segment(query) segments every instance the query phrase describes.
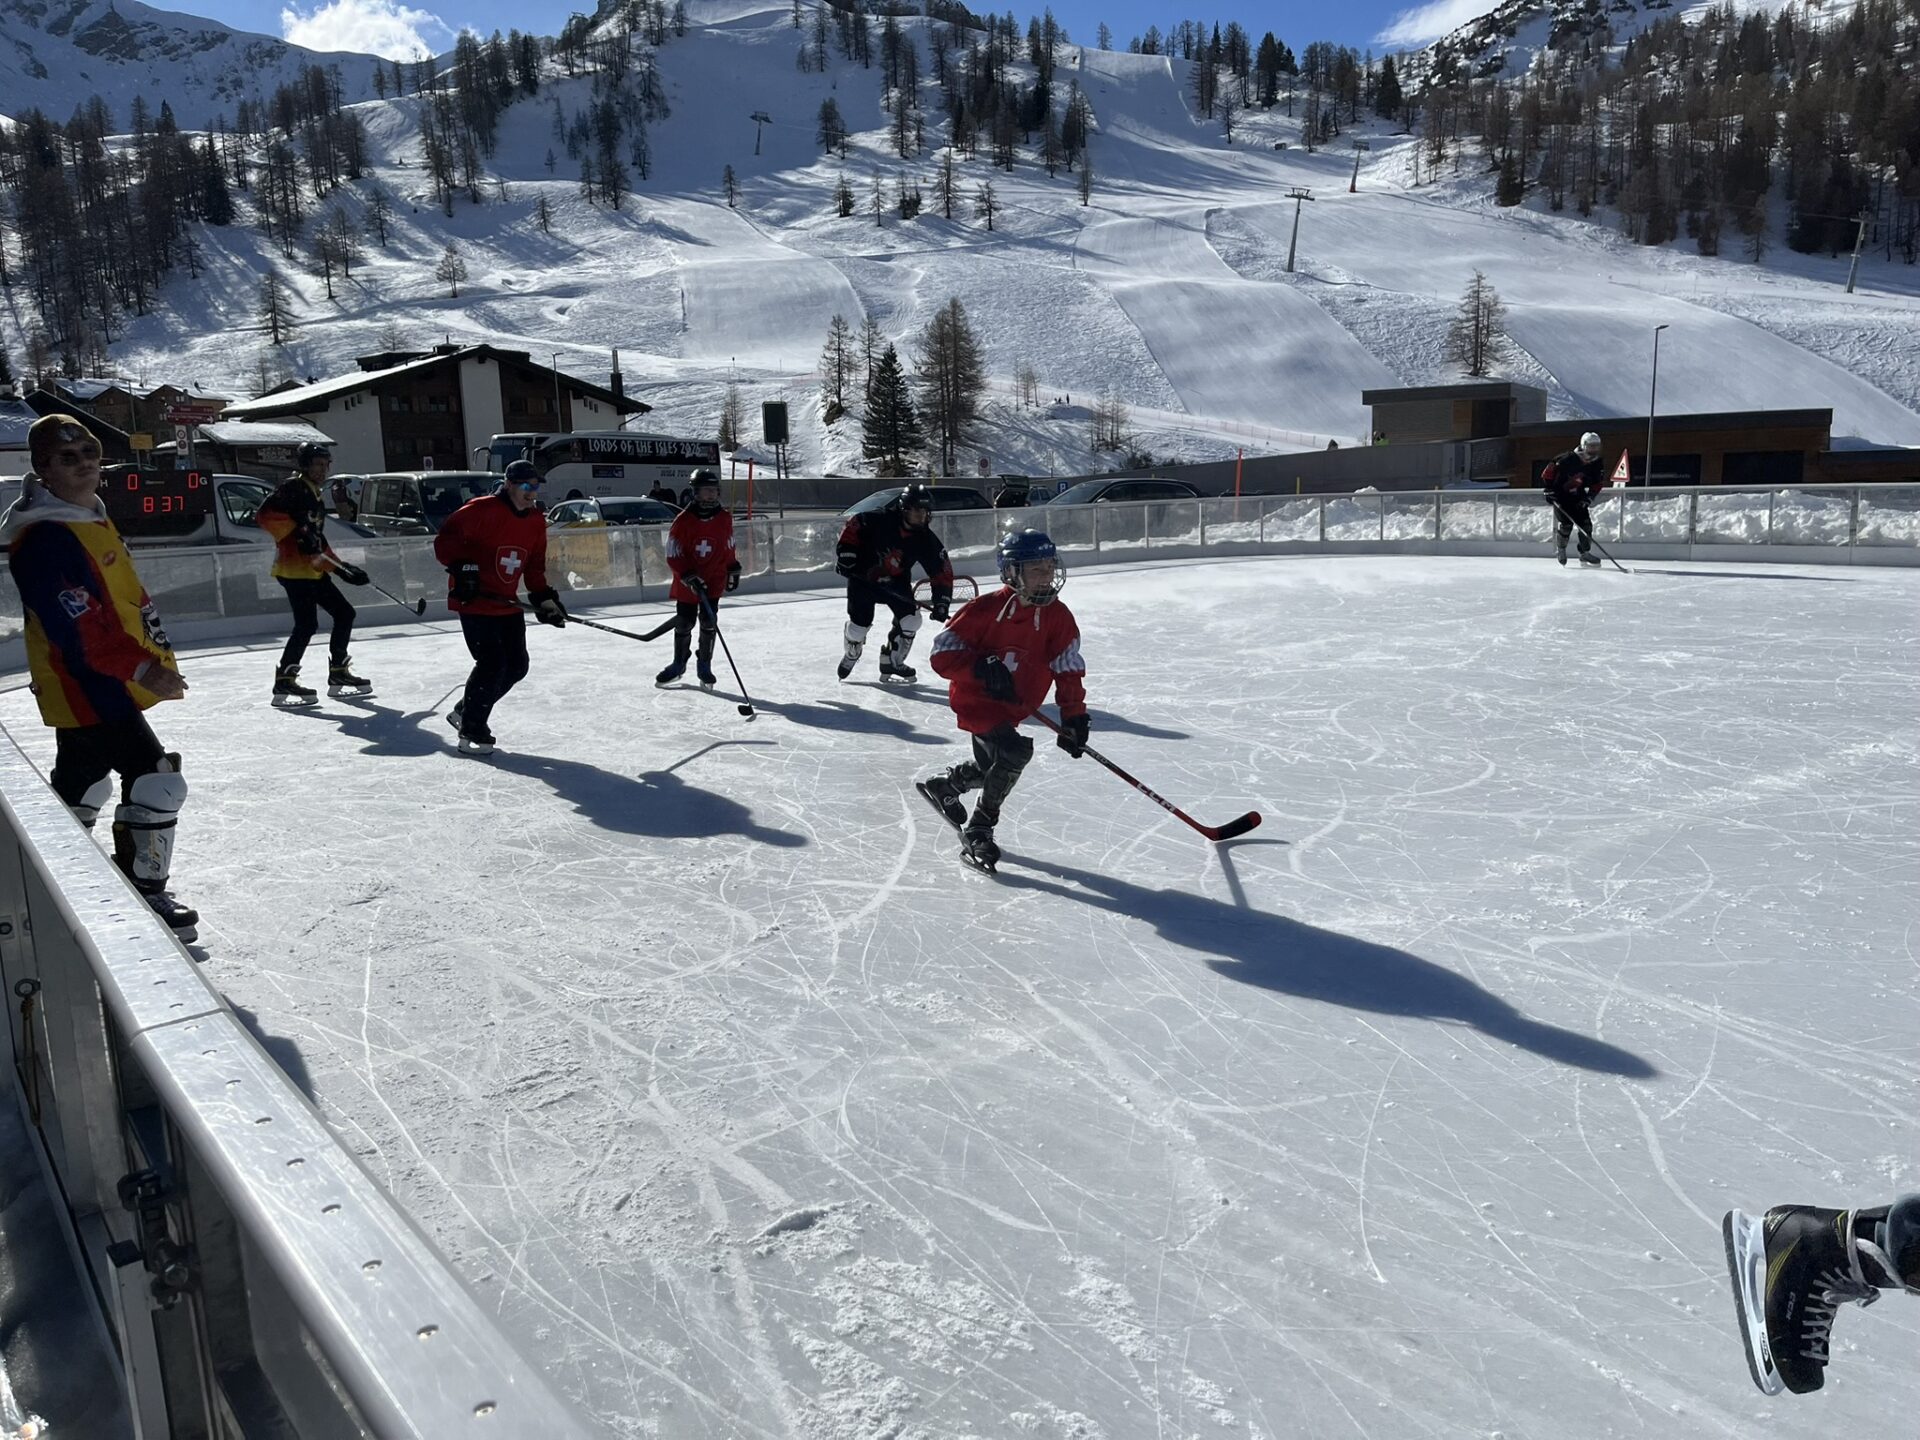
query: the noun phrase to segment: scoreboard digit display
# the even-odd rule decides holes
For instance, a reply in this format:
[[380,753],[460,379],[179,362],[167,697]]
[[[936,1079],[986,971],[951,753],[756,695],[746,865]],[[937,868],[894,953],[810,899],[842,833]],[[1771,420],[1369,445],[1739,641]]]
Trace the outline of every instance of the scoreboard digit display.
[[100,493],[110,518],[123,535],[131,537],[179,536],[193,532],[212,512],[214,492],[213,474],[196,470],[142,470],[117,467],[103,475]]

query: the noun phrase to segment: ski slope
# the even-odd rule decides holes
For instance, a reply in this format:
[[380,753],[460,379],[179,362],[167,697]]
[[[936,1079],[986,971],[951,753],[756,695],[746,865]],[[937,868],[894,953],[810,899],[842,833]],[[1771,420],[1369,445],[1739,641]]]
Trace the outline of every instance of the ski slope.
[[[791,6],[693,0],[691,29],[654,55],[672,113],[649,126],[650,172],[618,211],[588,202],[553,125],[589,104],[591,81],[554,76],[505,114],[478,206],[461,197],[443,218],[421,167],[418,97],[362,104],[372,175],[398,202],[391,244],[370,249],[331,302],[322,284],[246,224],[202,233],[207,279],[171,281],[155,314],[129,318],[114,355],[129,373],[252,395],[282,378],[345,373],[356,356],[402,344],[491,341],[599,379],[618,347],[628,388],[654,407],[649,430],[710,436],[730,382],[744,403],[789,402],[796,472],[864,474],[857,416],[828,427],[820,410],[819,359],[831,318],[873,319],[910,365],[919,331],[950,298],[961,300],[983,343],[991,397],[961,451],[962,469],[1061,475],[1103,469],[1121,457],[1088,451],[1090,401],[1107,391],[1133,409],[1132,444],[1162,457],[1219,458],[1244,447],[1313,449],[1366,436],[1365,387],[1458,380],[1443,351],[1447,322],[1476,267],[1507,301],[1511,376],[1546,387],[1555,417],[1645,413],[1653,325],[1663,324],[1660,412],[1830,405],[1840,442],[1920,446],[1920,375],[1909,338],[1920,326],[1920,270],[1865,256],[1860,295],[1842,295],[1846,258],[1800,257],[1777,246],[1764,265],[1628,244],[1606,220],[1494,207],[1476,154],[1415,186],[1407,138],[1365,122],[1331,147],[1305,153],[1298,114],[1243,113],[1230,146],[1219,122],[1192,111],[1190,65],[1168,58],[1065,49],[1056,84],[1080,86],[1093,107],[1094,187],[1083,207],[1075,172],[1048,177],[1025,148],[1013,172],[963,159],[951,219],[936,194],[943,123],[922,19],[901,20],[920,53],[927,149],[903,160],[890,143],[880,73],[832,56],[826,73],[800,72]],[[261,278],[274,267],[295,287],[300,327],[284,348],[265,345],[256,316]],[[849,154],[822,154],[815,137],[820,104],[831,97],[854,134]],[[462,247],[471,277],[456,299],[431,274],[449,238]],[[876,179],[889,206],[900,183],[919,183],[926,208],[911,222],[870,206]],[[1010,396],[1028,364],[1053,404],[1024,410]],[[1297,187],[1307,187],[1295,274],[1284,272]],[[858,199],[855,215],[834,214],[831,196],[843,175]],[[360,216],[365,196],[348,185],[326,200]],[[993,230],[975,211],[985,183],[997,196]],[[1356,134],[1372,145],[1350,194]],[[720,197],[725,167],[741,186],[736,209]],[[532,217],[543,196],[554,213],[549,234]]]
[[[1076,572],[1065,592],[1084,632],[1096,745],[1207,822],[1259,807],[1265,825],[1217,851],[1099,768],[1043,744],[1006,811],[1000,877],[973,874],[910,782],[961,755],[940,690],[834,680],[844,608],[832,594],[729,601],[726,633],[761,715],[743,723],[730,698],[648,683],[664,651],[582,629],[532,631],[533,674],[496,712],[492,761],[458,758],[444,720],[468,663],[455,627],[366,611],[354,657],[379,696],[298,714],[266,708],[277,640],[189,652],[190,698],[154,715],[192,781],[175,878],[201,912],[205,970],[533,1356],[608,1437],[1053,1436],[1785,1437],[1890,1436],[1920,1402],[1920,1310],[1901,1298],[1840,1314],[1828,1390],[1770,1402],[1750,1386],[1736,1339],[1716,1223],[1730,1205],[1878,1203],[1916,1187],[1914,915],[1920,907],[1920,573],[1647,564],[1633,577],[1510,559],[1313,557]],[[0,720],[44,764],[52,751],[24,689],[0,695]]]

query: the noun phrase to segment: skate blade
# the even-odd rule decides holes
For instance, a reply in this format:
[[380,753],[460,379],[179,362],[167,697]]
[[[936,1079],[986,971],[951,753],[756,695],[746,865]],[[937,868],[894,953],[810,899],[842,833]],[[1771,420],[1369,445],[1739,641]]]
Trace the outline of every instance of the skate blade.
[[365,699],[374,697],[374,692],[371,687],[361,688],[330,685],[327,692],[330,698],[354,699]]
[[272,699],[273,708],[297,709],[314,707],[318,702],[318,697],[276,696]]
[[478,758],[484,758],[492,755],[496,748],[492,745],[485,745],[461,739],[457,753]]
[[1764,1282],[1766,1262],[1763,1222],[1736,1209],[1728,1212],[1723,1220],[1723,1237],[1743,1347],[1752,1380],[1763,1393],[1776,1396],[1785,1389],[1784,1381],[1775,1367],[1766,1332],[1764,1300]]
[[963,864],[967,867],[989,876],[997,874],[997,863],[988,863],[977,858],[962,849],[960,853]]

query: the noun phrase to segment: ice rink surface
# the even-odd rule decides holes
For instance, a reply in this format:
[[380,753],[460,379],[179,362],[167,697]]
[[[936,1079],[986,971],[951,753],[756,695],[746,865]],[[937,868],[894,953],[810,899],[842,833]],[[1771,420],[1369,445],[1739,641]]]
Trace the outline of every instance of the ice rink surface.
[[[1920,1309],[1902,1297],[1840,1315],[1827,1391],[1770,1402],[1751,1387],[1738,1349],[1717,1224],[1729,1205],[1877,1203],[1918,1187],[1915,925],[1920,896],[1920,572],[1647,563],[1636,576],[1563,570],[1545,560],[1311,557],[1077,572],[1065,592],[1084,632],[1096,745],[1207,823],[1260,808],[1264,827],[1217,851],[1098,767],[1041,743],[1003,822],[1001,876],[974,875],[910,782],[962,754],[931,669],[910,692],[834,678],[843,608],[831,595],[745,598],[722,617],[761,714],[744,723],[729,699],[649,683],[668,651],[581,629],[533,631],[533,675],[496,711],[493,760],[457,758],[444,719],[468,663],[457,630],[370,607],[354,655],[379,697],[290,714],[266,706],[276,644],[213,648],[183,657],[193,695],[154,716],[192,780],[175,879],[201,913],[206,971],[527,1349],[607,1436],[950,1437],[1870,1437],[1912,1433]],[[52,748],[18,689],[0,717],[44,765]]]

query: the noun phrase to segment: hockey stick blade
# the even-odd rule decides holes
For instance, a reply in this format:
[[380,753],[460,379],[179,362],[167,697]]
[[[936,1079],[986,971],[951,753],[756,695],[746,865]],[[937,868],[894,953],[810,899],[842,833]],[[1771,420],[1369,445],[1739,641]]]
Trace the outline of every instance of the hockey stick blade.
[[752,705],[748,704],[742,704],[736,707],[739,714],[744,718],[751,721],[757,718],[757,713]]
[[1251,811],[1221,827],[1209,827],[1202,832],[1210,840],[1217,843],[1234,839],[1246,834],[1259,826],[1262,822],[1262,816],[1256,811]]

